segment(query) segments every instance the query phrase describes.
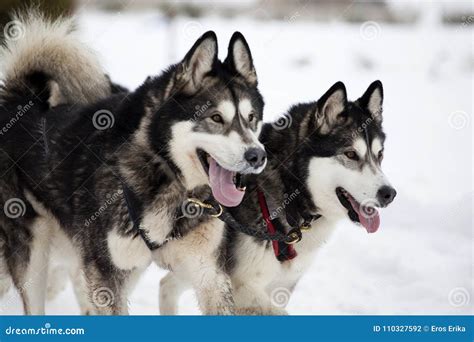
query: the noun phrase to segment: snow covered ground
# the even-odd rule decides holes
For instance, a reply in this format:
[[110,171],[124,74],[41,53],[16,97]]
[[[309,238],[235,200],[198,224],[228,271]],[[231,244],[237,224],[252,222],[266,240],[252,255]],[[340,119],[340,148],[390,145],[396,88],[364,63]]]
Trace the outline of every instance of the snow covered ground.
[[[311,269],[298,285],[288,306],[290,314],[472,314],[473,279],[472,176],[472,143],[473,73],[472,26],[442,26],[430,17],[427,9],[427,19],[414,26],[394,26],[382,23],[349,24],[336,22],[328,24],[307,23],[290,20],[283,22],[259,22],[248,19],[178,18],[170,26],[159,13],[147,12],[108,14],[100,12],[82,12],[80,18],[80,28],[85,41],[99,51],[106,69],[115,81],[134,88],[149,75],[158,73],[170,63],[180,59],[199,35],[209,29],[215,30],[219,38],[221,57],[225,57],[228,40],[235,29],[244,33],[252,49],[262,92],[266,100],[265,119],[270,120],[282,113],[293,103],[316,99],[336,81],[344,80],[350,97],[355,100],[374,79],[381,79],[385,87],[384,124],[387,135],[384,170],[398,191],[398,196],[393,204],[381,214],[381,230],[371,235],[348,222],[342,222],[337,233],[317,257]],[[130,299],[131,314],[158,314],[158,282],[165,272],[152,265],[141,279]],[[47,306],[47,314],[77,314],[78,308],[70,285]],[[0,303],[3,313],[16,314],[22,311],[17,295],[12,291]],[[193,293],[189,292],[181,299],[182,314],[199,314]]]

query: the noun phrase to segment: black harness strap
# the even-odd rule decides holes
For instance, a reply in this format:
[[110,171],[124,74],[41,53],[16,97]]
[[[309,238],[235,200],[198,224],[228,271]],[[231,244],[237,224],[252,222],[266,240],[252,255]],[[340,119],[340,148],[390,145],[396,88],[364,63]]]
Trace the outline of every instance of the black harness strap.
[[261,240],[274,241],[279,241],[287,243],[293,243],[297,242],[295,235],[285,234],[279,231],[275,232],[275,234],[269,234],[268,232],[261,230],[257,230],[249,228],[237,222],[234,218],[228,211],[224,211],[220,218],[226,224],[231,228],[235,230],[243,233],[247,235],[252,236]]
[[[152,240],[147,234],[146,230],[143,229],[141,225],[141,213],[143,209],[143,204],[141,201],[125,182],[121,181],[124,198],[126,203],[129,216],[133,224],[132,230],[141,236],[148,248],[152,251],[156,250],[162,247],[170,241],[180,238],[169,234],[164,241],[160,243]],[[192,202],[202,210],[201,214],[204,214],[216,217],[222,213],[222,208],[213,198],[206,201],[207,203],[194,199],[188,199],[188,201]],[[186,217],[178,214],[183,212],[179,207],[176,214],[176,218]]]
[[[257,238],[262,240],[283,242],[288,244],[298,242],[300,238],[297,233],[292,230],[287,234],[283,233],[279,231],[274,234],[270,234],[266,231],[253,229],[239,223],[227,209],[221,207],[221,206],[212,196],[203,201],[197,201],[206,206],[204,207],[200,206],[203,210],[202,214],[210,215],[220,219],[222,221],[232,229]],[[196,201],[195,199],[188,199],[188,201]],[[178,215],[180,218],[182,215]]]
[[[241,224],[211,196],[211,197],[204,201],[192,198],[187,199],[202,210],[201,214],[208,215],[218,218],[230,227],[235,230],[262,240],[281,242],[287,244],[293,244],[299,242],[302,236],[301,231],[306,226],[310,226],[311,222],[318,219],[322,215],[310,216],[312,221],[305,222],[301,228],[295,228],[286,234],[280,230],[271,234],[263,230],[255,230]],[[153,251],[163,246],[170,241],[177,238],[169,235],[163,242],[159,243],[151,240],[144,229],[141,226],[141,213],[143,209],[143,204],[131,189],[121,180],[125,200],[130,218],[133,224],[133,230],[137,232],[142,238],[149,249]],[[183,217],[179,215],[181,208],[178,208],[177,213],[177,217]]]
[[143,206],[142,202],[138,199],[134,192],[122,181],[123,194],[124,196],[130,218],[133,224],[133,228],[132,229],[140,235],[149,249],[153,251],[161,247],[169,241],[169,239],[167,239],[161,244],[151,240],[148,236],[145,230],[141,228],[140,222],[141,222],[140,214],[142,210]]

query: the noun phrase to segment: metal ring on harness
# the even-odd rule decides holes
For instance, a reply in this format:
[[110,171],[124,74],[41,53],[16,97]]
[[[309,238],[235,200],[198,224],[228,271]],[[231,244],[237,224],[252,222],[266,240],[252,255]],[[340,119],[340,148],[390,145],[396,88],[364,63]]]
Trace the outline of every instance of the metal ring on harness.
[[220,217],[222,215],[223,211],[223,210],[222,206],[218,203],[217,204],[218,207],[217,208],[212,205],[208,203],[206,203],[196,198],[189,198],[186,200],[202,208],[207,209],[213,209],[217,211],[217,213],[215,214],[209,214],[209,216],[216,218]]
[[295,244],[301,241],[302,237],[302,235],[300,229],[296,228],[292,230],[287,234],[288,241],[285,241],[285,243],[289,245],[294,244]]

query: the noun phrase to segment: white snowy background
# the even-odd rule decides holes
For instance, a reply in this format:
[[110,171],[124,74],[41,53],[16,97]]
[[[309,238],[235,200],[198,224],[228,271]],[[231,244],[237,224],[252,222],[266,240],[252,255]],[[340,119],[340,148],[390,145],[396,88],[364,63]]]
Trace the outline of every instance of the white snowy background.
[[[472,314],[473,278],[472,171],[473,47],[473,26],[460,24],[445,25],[440,22],[439,7],[434,3],[423,3],[420,20],[413,24],[389,24],[381,22],[356,23],[352,24],[335,21],[319,23],[289,19],[285,21],[263,21],[247,18],[202,17],[198,18],[177,17],[171,24],[157,11],[103,12],[89,9],[78,12],[82,38],[97,50],[106,69],[114,81],[134,89],[149,75],[154,75],[182,57],[199,35],[208,30],[215,30],[219,39],[220,57],[224,59],[228,41],[235,30],[241,31],[247,39],[252,51],[262,92],[266,101],[265,120],[269,121],[282,114],[293,103],[316,100],[334,83],[340,80],[345,83],[351,100],[358,98],[373,80],[381,79],[385,89],[384,127],[388,137],[385,148],[384,170],[399,193],[392,205],[381,213],[381,229],[375,234],[368,235],[365,230],[348,222],[341,222],[336,234],[316,258],[311,268],[298,284],[288,305],[289,314]],[[152,265],[142,277],[130,298],[130,314],[158,314],[158,295],[159,281],[165,272]],[[79,311],[69,282],[66,289],[47,305],[47,314],[75,314]],[[3,314],[22,314],[21,305],[16,292],[11,291],[0,303]],[[190,291],[182,297],[180,314],[199,314],[194,294]]]

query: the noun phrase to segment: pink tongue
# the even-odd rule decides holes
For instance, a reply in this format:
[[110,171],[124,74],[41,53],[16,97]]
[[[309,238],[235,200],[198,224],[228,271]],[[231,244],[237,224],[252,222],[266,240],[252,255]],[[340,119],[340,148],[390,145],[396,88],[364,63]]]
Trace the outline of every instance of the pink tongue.
[[375,233],[378,229],[380,225],[380,219],[379,214],[376,208],[370,207],[366,207],[364,208],[356,201],[353,198],[349,197],[349,201],[350,201],[353,208],[356,212],[358,216],[360,222],[366,229],[368,233]]
[[209,172],[210,184],[212,191],[214,197],[218,202],[227,207],[234,207],[240,204],[244,196],[245,192],[237,189],[233,181],[234,173],[223,168],[213,159],[209,157]]

